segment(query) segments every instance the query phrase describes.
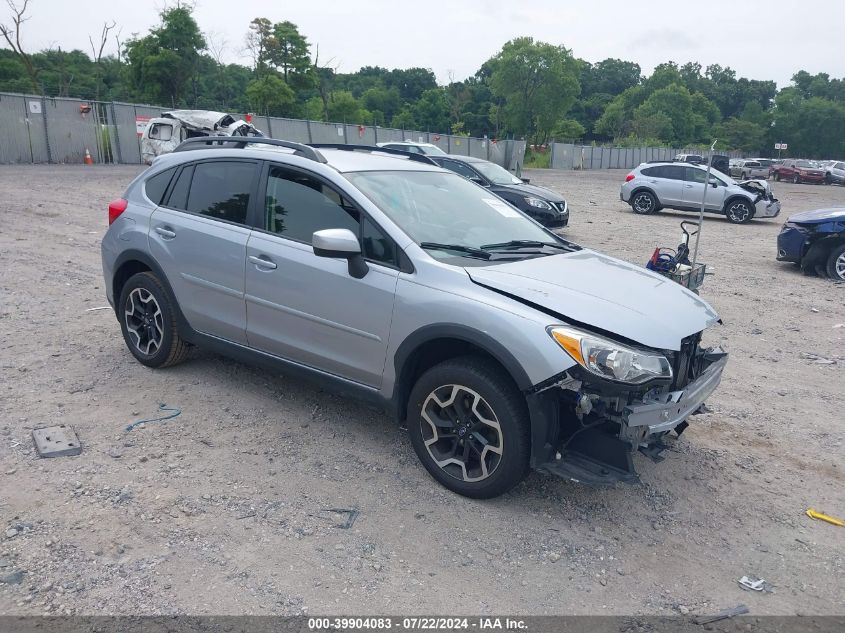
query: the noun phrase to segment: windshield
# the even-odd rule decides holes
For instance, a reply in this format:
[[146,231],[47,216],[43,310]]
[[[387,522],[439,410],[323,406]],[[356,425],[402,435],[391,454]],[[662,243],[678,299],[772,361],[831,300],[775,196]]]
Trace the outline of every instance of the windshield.
[[474,162],[470,164],[474,168],[494,184],[504,185],[511,184],[522,184],[522,181],[497,164],[484,161],[486,162]]
[[[457,245],[469,248],[478,248],[484,245],[521,240],[541,242],[556,242],[556,238],[501,199],[457,174],[438,172],[392,171],[370,171],[344,174],[357,187],[416,243],[433,243]],[[454,257],[456,253],[430,249],[430,255],[439,259]]]

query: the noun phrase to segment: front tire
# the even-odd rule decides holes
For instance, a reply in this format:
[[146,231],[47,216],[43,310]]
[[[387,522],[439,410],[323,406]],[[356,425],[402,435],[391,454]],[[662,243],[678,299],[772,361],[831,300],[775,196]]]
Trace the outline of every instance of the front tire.
[[801,178],[796,173],[794,176],[793,174],[792,182],[795,184],[801,184]]
[[491,498],[502,494],[520,482],[528,474],[530,445],[529,437],[530,423],[525,399],[505,371],[491,361],[479,357],[469,356],[445,361],[431,368],[420,377],[411,392],[408,408],[408,429],[415,452],[431,476],[448,489],[461,495],[474,498]]
[[142,272],[134,275],[125,283],[121,291],[118,306],[118,314],[125,343],[132,354],[143,365],[154,368],[171,366],[181,362],[187,356],[188,346],[177,333],[175,308],[161,281],[151,272]]
[[826,271],[828,278],[839,281],[845,281],[845,242],[833,248],[827,259]]
[[657,209],[657,200],[654,195],[647,191],[639,191],[631,200],[631,206],[634,213],[642,215],[646,215],[655,213]]
[[825,184],[830,185],[834,184],[833,183],[833,179],[831,174],[829,173],[828,172],[825,176]]
[[779,172],[774,173],[774,177],[775,181],[780,182],[781,180],[781,176]]
[[729,221],[736,224],[742,224],[746,223],[752,219],[754,215],[754,211],[753,208],[749,202],[745,200],[734,200],[729,202],[726,211],[726,216]]

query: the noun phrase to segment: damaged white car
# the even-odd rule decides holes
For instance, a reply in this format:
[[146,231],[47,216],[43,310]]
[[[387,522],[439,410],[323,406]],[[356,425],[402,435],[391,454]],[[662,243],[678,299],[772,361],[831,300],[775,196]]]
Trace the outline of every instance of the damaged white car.
[[144,130],[140,143],[142,160],[150,165],[155,157],[172,151],[183,141],[189,138],[204,136],[229,136],[264,137],[264,134],[250,123],[242,119],[237,119],[232,115],[220,112],[200,110],[175,110],[162,113],[161,117],[151,119]]
[[706,211],[725,215],[729,221],[739,224],[745,223],[756,217],[761,218],[777,217],[781,209],[780,202],[775,198],[771,187],[766,180],[749,180],[738,182],[723,174],[712,172],[707,182],[707,170],[704,166],[666,162],[649,162],[640,165],[627,175],[620,192],[620,199],[630,205],[635,213],[645,215],[654,213],[663,208],[699,212],[703,198]]

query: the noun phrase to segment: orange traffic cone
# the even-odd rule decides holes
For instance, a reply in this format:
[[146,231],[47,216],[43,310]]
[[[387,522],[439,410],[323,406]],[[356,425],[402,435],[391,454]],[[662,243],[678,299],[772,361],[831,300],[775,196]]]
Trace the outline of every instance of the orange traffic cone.
[[93,165],[94,163],[93,159],[90,153],[88,148],[86,146],[85,150],[84,161],[83,161],[85,165]]

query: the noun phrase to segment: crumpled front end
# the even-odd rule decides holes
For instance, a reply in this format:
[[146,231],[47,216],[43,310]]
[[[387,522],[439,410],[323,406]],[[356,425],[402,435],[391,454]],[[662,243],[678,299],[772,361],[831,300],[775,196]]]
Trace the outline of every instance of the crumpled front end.
[[633,465],[633,453],[639,451],[660,462],[664,436],[674,430],[679,436],[688,425],[688,418],[700,410],[705,401],[718,387],[728,356],[721,348],[701,348],[701,333],[685,338],[679,351],[667,351],[666,355],[673,368],[673,378],[660,384],[629,385],[605,381],[579,368],[571,369],[548,385],[541,385],[528,398],[532,419],[532,466],[538,470],[583,483],[607,484],[619,481],[633,481],[638,478]]
[[777,217],[781,210],[781,205],[779,200],[775,197],[772,189],[768,182],[764,180],[755,179],[743,181],[738,183],[741,188],[755,195],[754,206],[755,204],[755,217],[760,217],[764,218]]

